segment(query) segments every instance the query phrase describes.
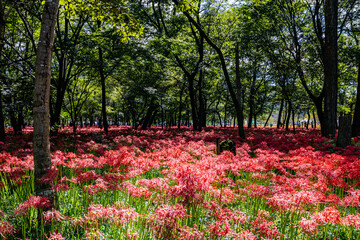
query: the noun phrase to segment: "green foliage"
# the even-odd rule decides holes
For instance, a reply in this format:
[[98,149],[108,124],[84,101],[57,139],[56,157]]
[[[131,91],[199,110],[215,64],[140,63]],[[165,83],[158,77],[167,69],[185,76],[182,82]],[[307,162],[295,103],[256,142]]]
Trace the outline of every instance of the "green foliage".
[[142,27],[138,23],[138,21],[134,15],[130,12],[129,3],[128,1],[110,0],[100,0],[102,1],[94,0],[61,0],[61,5],[65,6],[65,11],[71,14],[90,16],[90,18],[96,21],[102,22],[108,25],[113,27],[118,34],[122,36],[122,41],[129,41],[131,37],[137,37],[141,36],[142,32]]

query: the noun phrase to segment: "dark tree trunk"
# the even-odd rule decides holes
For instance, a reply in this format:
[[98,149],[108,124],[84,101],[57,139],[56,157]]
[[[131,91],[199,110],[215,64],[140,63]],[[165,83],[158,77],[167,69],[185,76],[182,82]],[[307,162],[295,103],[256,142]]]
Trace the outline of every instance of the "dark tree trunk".
[[73,133],[75,134],[77,130],[77,118],[75,115],[73,122]]
[[147,128],[148,126],[154,111],[155,111],[155,107],[156,107],[154,103],[155,100],[154,97],[152,97],[150,103],[149,107],[142,122],[141,126],[141,130],[147,130]]
[[219,119],[220,127],[223,127],[222,122],[221,116],[219,111],[216,111],[217,114]]
[[284,99],[282,99],[281,102],[279,112],[277,124],[277,128],[279,129],[281,125],[281,120],[283,108],[284,103]]
[[200,132],[202,129],[202,127],[206,127],[206,122],[204,121],[205,115],[205,109],[204,98],[202,88],[203,88],[202,84],[203,80],[203,72],[202,68],[199,72],[199,78],[198,85],[199,97],[198,95],[199,101],[198,117],[199,122],[198,129]]
[[189,82],[188,88],[190,100],[191,110],[192,119],[193,123],[193,130],[196,131],[198,130],[198,119],[196,105],[196,100],[194,88],[194,76],[192,75],[188,77],[188,84]]
[[47,174],[51,167],[50,144],[50,136],[49,132],[50,128],[49,119],[49,107],[50,89],[51,67],[52,53],[54,41],[54,34],[56,21],[59,5],[59,0],[46,0],[45,3],[42,18],[40,36],[37,49],[35,76],[33,108],[34,129],[33,136],[33,143],[34,148],[33,152],[34,156],[35,182],[35,191],[37,196],[47,197],[54,206],[55,202],[56,194],[51,187],[51,182],[43,181],[43,177]]
[[289,131],[289,127],[290,119],[292,111],[292,104],[290,100],[288,102],[288,108],[286,118],[286,131]]
[[158,110],[154,110],[156,111],[153,111],[153,113],[148,123],[148,127],[150,128],[155,119],[156,116],[158,112]]
[[264,128],[267,126],[268,122],[272,115],[274,107],[274,104],[273,104],[269,115],[264,125]]
[[315,112],[313,110],[313,114],[314,128],[318,127],[316,125],[316,119]]
[[252,122],[254,117],[255,109],[254,111],[255,105],[255,91],[256,73],[257,73],[256,66],[253,71],[253,75],[250,87],[249,102],[249,115],[248,124],[248,128],[251,128],[252,126]]
[[[100,78],[101,82],[102,96],[102,111],[103,125],[105,134],[108,134],[108,125],[106,107],[106,82],[105,84],[106,79],[103,67],[103,54],[102,50],[100,46],[98,46],[99,60],[100,63],[99,68]],[[100,29],[100,22],[98,22],[98,26]]]
[[351,144],[351,123],[352,119],[351,115],[344,115],[346,116],[341,116],[339,120],[339,130],[336,145],[339,147],[345,148],[347,146]]
[[239,47],[239,43],[237,42],[235,46],[235,70],[236,74],[235,78],[236,94],[235,99],[236,97],[238,104],[239,102],[239,109],[236,113],[236,118],[238,122],[238,132],[239,136],[245,139],[246,138],[243,123],[244,125],[243,107],[242,103],[243,103],[242,89],[242,85],[240,77],[240,62]]
[[4,142],[6,138],[4,124],[3,110],[2,105],[2,90],[0,87],[0,141]]
[[358,66],[357,87],[357,92],[355,108],[353,120],[352,129],[352,135],[353,137],[360,136],[360,56],[358,59]]
[[184,89],[184,85],[183,85],[180,92],[180,99],[178,113],[178,129],[180,129],[181,125],[181,121],[182,117],[181,119],[183,104],[182,100]]
[[[5,29],[6,25],[5,12],[5,7],[2,0],[0,0],[0,57],[2,56],[2,52],[5,42]],[[2,104],[2,83],[0,83],[1,84],[0,91],[0,141],[4,142],[6,138],[4,126],[4,120]]]
[[80,128],[83,128],[83,117],[84,116],[80,115]]
[[293,108],[292,112],[292,116],[293,128],[293,133],[295,133],[296,132],[295,127],[295,111]]
[[338,35],[337,31],[338,17],[338,0],[325,0],[325,45],[323,51],[324,73],[324,90],[325,94],[324,101],[324,109],[323,124],[321,127],[322,136],[329,137],[335,137],[336,132],[337,118],[337,107],[338,85],[338,64],[337,41]]
[[311,118],[310,112],[308,109],[307,113],[308,117],[306,124],[306,129],[310,128],[309,127],[310,118]]

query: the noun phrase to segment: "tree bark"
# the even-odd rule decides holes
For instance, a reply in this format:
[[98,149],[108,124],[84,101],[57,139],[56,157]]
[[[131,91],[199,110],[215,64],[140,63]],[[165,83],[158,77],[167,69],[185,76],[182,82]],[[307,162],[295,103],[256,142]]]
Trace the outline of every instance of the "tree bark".
[[264,125],[264,129],[267,125],[269,120],[270,119],[273,112],[274,106],[274,105],[273,103],[271,110],[267,119]]
[[339,130],[336,145],[339,147],[345,148],[347,146],[351,144],[351,123],[352,119],[351,115],[344,115],[346,116],[341,116],[339,120]]
[[324,123],[321,127],[322,136],[331,137],[329,136],[335,137],[336,132],[337,116],[337,107],[338,85],[338,68],[337,37],[338,11],[338,0],[325,0],[325,45],[323,51],[324,73],[324,88],[325,92],[324,103]]
[[281,102],[279,112],[277,124],[277,129],[279,129],[281,125],[281,119],[283,108],[284,103],[284,99],[281,99]]
[[[100,62],[99,69],[101,83],[102,93],[102,114],[104,131],[107,136],[108,132],[108,126],[106,108],[106,85],[105,83],[106,79],[103,67],[104,63],[103,62],[103,53],[100,45],[99,47],[98,45],[99,61]],[[100,29],[101,24],[99,20],[98,22],[98,26]]]
[[287,114],[285,120],[286,118],[286,131],[290,130],[289,129],[290,117],[291,117],[292,109],[292,104],[290,100],[290,98],[288,102],[288,107]]
[[178,129],[180,129],[181,125],[181,121],[182,117],[181,119],[183,104],[182,99],[185,86],[186,85],[183,85],[180,92],[180,99],[178,113]]
[[37,50],[35,74],[35,79],[33,107],[34,128],[33,139],[34,151],[33,149],[34,158],[35,180],[35,190],[37,196],[47,197],[52,203],[54,206],[56,194],[52,188],[51,190],[51,183],[47,181],[43,181],[43,177],[47,174],[51,167],[50,144],[49,129],[50,131],[49,118],[49,107],[50,89],[51,67],[52,54],[54,41],[54,34],[56,21],[59,5],[59,0],[46,0],[45,3],[42,18],[40,36]]
[[[244,121],[243,111],[243,107],[242,102],[243,102],[242,95],[242,85],[240,77],[240,64],[239,47],[239,43],[237,42],[235,46],[235,73],[236,71],[235,79],[235,83],[237,95],[237,100],[239,104],[239,111],[236,111],[236,116],[238,123],[238,132],[241,137],[245,139],[246,138],[243,125]],[[235,128],[235,123],[234,126]]]
[[360,136],[360,56],[358,59],[358,66],[357,87],[357,92],[355,108],[353,119],[352,130],[352,135],[353,137]]
[[3,110],[2,105],[2,88],[0,88],[0,141],[4,142],[6,138],[4,124]]
[[142,121],[141,128],[141,130],[147,130],[148,126],[154,111],[155,111],[155,107],[156,107],[154,103],[155,99],[156,98],[152,97],[150,103],[149,107]]
[[[2,0],[0,0],[0,58],[2,55],[2,51],[4,46],[6,21],[5,16],[5,8],[4,4]],[[1,141],[5,141],[6,138],[4,126],[4,120],[2,104],[2,85],[0,88],[0,139]]]

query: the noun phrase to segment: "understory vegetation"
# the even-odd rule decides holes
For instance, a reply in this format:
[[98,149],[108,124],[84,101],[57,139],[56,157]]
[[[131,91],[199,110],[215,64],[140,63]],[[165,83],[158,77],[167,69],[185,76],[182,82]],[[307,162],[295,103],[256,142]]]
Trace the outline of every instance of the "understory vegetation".
[[[81,128],[75,136],[69,127],[62,128],[58,135],[52,138],[52,170],[43,180],[52,182],[57,195],[57,210],[41,211],[47,207],[48,200],[34,195],[32,143],[32,128],[25,128],[23,137],[9,134],[7,143],[1,143],[0,164],[0,235],[2,239],[289,239],[360,239],[360,191],[358,181],[360,175],[359,138],[354,138],[350,146],[344,149],[336,147],[332,139],[321,137],[318,130],[297,129],[295,134],[282,129],[268,128],[251,129],[247,131],[247,141],[240,141],[235,128],[208,128],[200,132],[193,132],[185,127],[180,129],[168,128],[163,129],[154,127],[146,131],[137,131],[128,126],[110,127],[108,135],[103,134],[101,129],[93,127]],[[235,140],[236,146],[236,155],[228,151],[216,156],[216,137]]]

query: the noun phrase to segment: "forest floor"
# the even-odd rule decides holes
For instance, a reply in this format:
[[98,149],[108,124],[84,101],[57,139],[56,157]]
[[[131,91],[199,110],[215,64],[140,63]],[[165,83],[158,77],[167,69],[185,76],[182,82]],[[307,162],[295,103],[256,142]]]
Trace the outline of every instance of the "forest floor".
[[[146,131],[138,131],[123,127],[111,127],[108,135],[103,135],[101,129],[93,127],[84,128],[74,135],[69,127],[61,130],[51,141],[53,168],[47,180],[52,181],[58,197],[57,210],[42,211],[48,200],[34,196],[32,144],[32,128],[26,128],[21,136],[9,135],[6,143],[0,143],[0,239],[206,239],[360,239],[360,188],[358,180],[360,176],[360,138],[355,138],[350,146],[344,149],[336,147],[332,139],[321,138],[319,130],[296,129],[296,134],[273,128],[262,128],[246,130],[247,140],[243,141],[237,137],[235,128],[209,128],[201,132],[192,132],[189,128],[175,129],[156,128]],[[216,137],[235,140],[236,154],[226,151],[216,156]]]

